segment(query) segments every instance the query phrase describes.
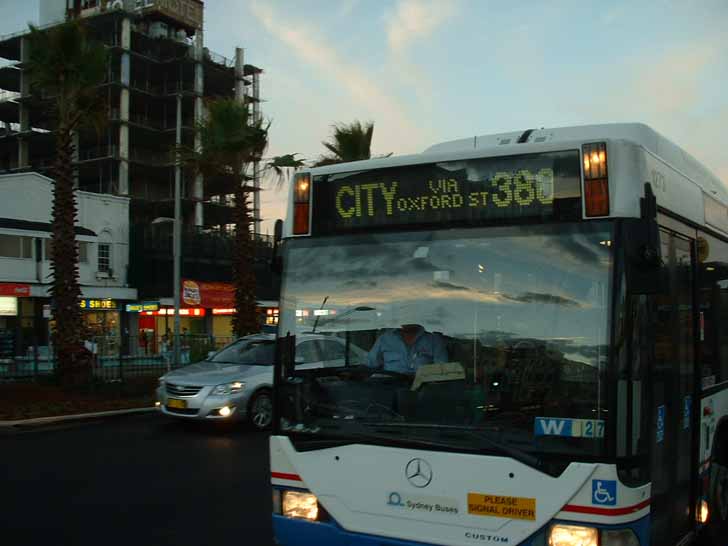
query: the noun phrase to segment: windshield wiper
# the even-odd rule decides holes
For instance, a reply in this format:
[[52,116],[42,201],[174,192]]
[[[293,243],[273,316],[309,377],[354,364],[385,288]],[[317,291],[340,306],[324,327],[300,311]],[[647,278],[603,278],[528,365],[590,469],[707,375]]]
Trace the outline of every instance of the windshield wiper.
[[[298,445],[296,450],[304,452],[360,443],[376,442],[378,444],[393,447],[428,449],[434,448],[439,449],[447,449],[453,451],[463,451],[463,450],[451,444],[409,438],[405,439],[393,437],[388,435],[354,432],[347,432],[346,436],[316,435],[316,439],[306,440],[305,444]],[[475,452],[479,451],[475,449],[467,448],[464,451]]]
[[526,452],[503,443],[498,442],[485,435],[465,426],[455,426],[447,425],[443,426],[435,424],[397,423],[376,423],[369,426],[383,427],[400,429],[415,428],[423,428],[462,432],[472,437],[477,439],[489,449],[508,456],[528,466],[541,470],[543,466],[542,460]]
[[479,453],[481,449],[457,446],[448,443],[438,442],[417,438],[410,438],[394,437],[388,434],[381,434],[373,433],[369,430],[361,430],[375,425],[366,425],[350,423],[346,426],[337,427],[336,434],[331,434],[324,430],[312,434],[304,433],[306,437],[305,443],[296,446],[297,451],[310,451],[360,443],[375,442],[393,447],[428,449],[434,448],[458,452],[464,451],[474,453]]

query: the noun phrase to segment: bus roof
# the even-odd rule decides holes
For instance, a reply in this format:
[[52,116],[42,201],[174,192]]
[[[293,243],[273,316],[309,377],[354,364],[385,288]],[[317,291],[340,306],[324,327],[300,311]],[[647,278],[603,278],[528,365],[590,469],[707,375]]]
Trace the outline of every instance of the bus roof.
[[639,145],[657,156],[701,187],[706,194],[728,205],[728,186],[691,155],[647,125],[640,123],[614,123],[554,128],[547,128],[489,135],[475,136],[471,138],[454,140],[436,144],[426,149],[424,153],[442,153],[509,146],[516,147],[520,144],[531,143],[546,143],[599,140],[627,140]]
[[339,164],[313,169],[314,174],[324,174],[391,167],[426,162],[428,155],[437,155],[437,161],[442,161],[445,156],[471,153],[477,150],[487,151],[501,155],[505,152],[521,153],[520,146],[529,147],[528,152],[533,152],[533,145],[553,145],[561,142],[570,143],[581,141],[622,140],[633,142],[655,155],[701,188],[703,192],[728,206],[728,186],[687,152],[645,124],[637,123],[615,123],[554,128],[547,128],[477,136],[439,143],[429,147],[423,153]]

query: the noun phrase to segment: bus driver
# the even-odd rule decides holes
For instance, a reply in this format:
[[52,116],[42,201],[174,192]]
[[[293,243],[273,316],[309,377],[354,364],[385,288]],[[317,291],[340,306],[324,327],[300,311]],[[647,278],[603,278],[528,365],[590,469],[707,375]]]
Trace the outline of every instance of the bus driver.
[[419,324],[404,324],[398,329],[387,330],[378,338],[368,355],[368,367],[373,368],[413,375],[421,365],[448,362],[448,356],[444,341],[440,335],[428,332]]

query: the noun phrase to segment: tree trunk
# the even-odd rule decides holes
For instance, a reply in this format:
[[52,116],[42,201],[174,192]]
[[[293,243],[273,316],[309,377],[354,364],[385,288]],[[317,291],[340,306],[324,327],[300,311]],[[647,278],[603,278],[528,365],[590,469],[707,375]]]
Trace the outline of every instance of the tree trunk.
[[60,125],[56,134],[56,155],[54,167],[55,180],[54,184],[52,218],[52,247],[51,266],[53,273],[53,283],[51,289],[55,325],[52,335],[60,380],[64,385],[71,386],[78,385],[87,379],[90,362],[82,343],[82,319],[79,301],[81,294],[78,278],[78,250],[75,233],[75,224],[77,213],[73,183],[73,169],[72,165],[73,147],[70,131]]
[[235,294],[236,311],[233,317],[233,331],[238,337],[258,332],[260,328],[257,316],[256,283],[254,268],[254,247],[250,231],[251,217],[248,199],[248,189],[241,180],[236,182],[234,218],[235,226],[235,239],[233,251],[232,271]]

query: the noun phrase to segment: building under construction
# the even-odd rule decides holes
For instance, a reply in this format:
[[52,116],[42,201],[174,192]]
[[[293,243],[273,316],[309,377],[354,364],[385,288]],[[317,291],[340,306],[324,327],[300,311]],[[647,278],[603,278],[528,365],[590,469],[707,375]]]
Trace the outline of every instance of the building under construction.
[[[243,49],[237,49],[233,60],[212,52],[204,46],[203,21],[203,2],[196,0],[45,0],[41,2],[41,28],[69,15],[85,19],[92,35],[111,52],[106,82],[99,90],[106,98],[110,121],[100,134],[92,129],[79,132],[76,144],[76,162],[79,189],[132,197],[132,224],[146,223],[173,216],[174,158],[170,151],[174,146],[179,131],[183,145],[194,146],[195,124],[203,117],[205,98],[234,96],[250,105],[250,116],[260,117],[259,77],[262,70],[244,62]],[[0,70],[0,121],[4,125],[0,142],[0,172],[31,170],[45,173],[51,167],[54,153],[53,124],[48,108],[49,98],[42,93],[31,93],[29,80],[23,72],[23,62],[28,52],[27,30],[0,39],[0,56],[8,62]],[[183,218],[186,226],[223,229],[231,224],[231,188],[216,180],[206,180],[183,173]],[[261,219],[256,192],[253,205],[255,219]],[[178,101],[181,105],[181,119],[178,125]],[[249,175],[258,178],[254,165]]]
[[[98,88],[108,107],[108,121],[101,130],[81,129],[75,136],[75,174],[79,190],[130,197],[129,240],[129,271],[104,273],[137,289],[140,298],[164,301],[172,297],[172,220],[174,213],[175,160],[173,150],[177,143],[191,147],[199,144],[196,126],[204,117],[205,99],[231,96],[249,105],[251,121],[260,120],[259,68],[245,62],[243,49],[236,49],[231,59],[209,51],[205,46],[203,28],[204,3],[199,0],[40,0],[39,28],[44,29],[69,18],[83,18],[92,37],[110,51],[106,81]],[[32,89],[23,65],[30,53],[27,29],[0,38],[0,174],[34,171],[50,176],[55,151],[52,97],[41,90]],[[207,179],[183,169],[181,175],[183,232],[182,277],[199,281],[230,282],[234,192],[230,179]],[[259,193],[255,191],[251,200],[259,256],[267,246],[258,233],[260,224]],[[278,299],[271,286],[261,286],[258,297],[262,300]],[[248,172],[254,186],[259,187],[259,166],[250,164]],[[258,275],[259,282],[270,276]]]

